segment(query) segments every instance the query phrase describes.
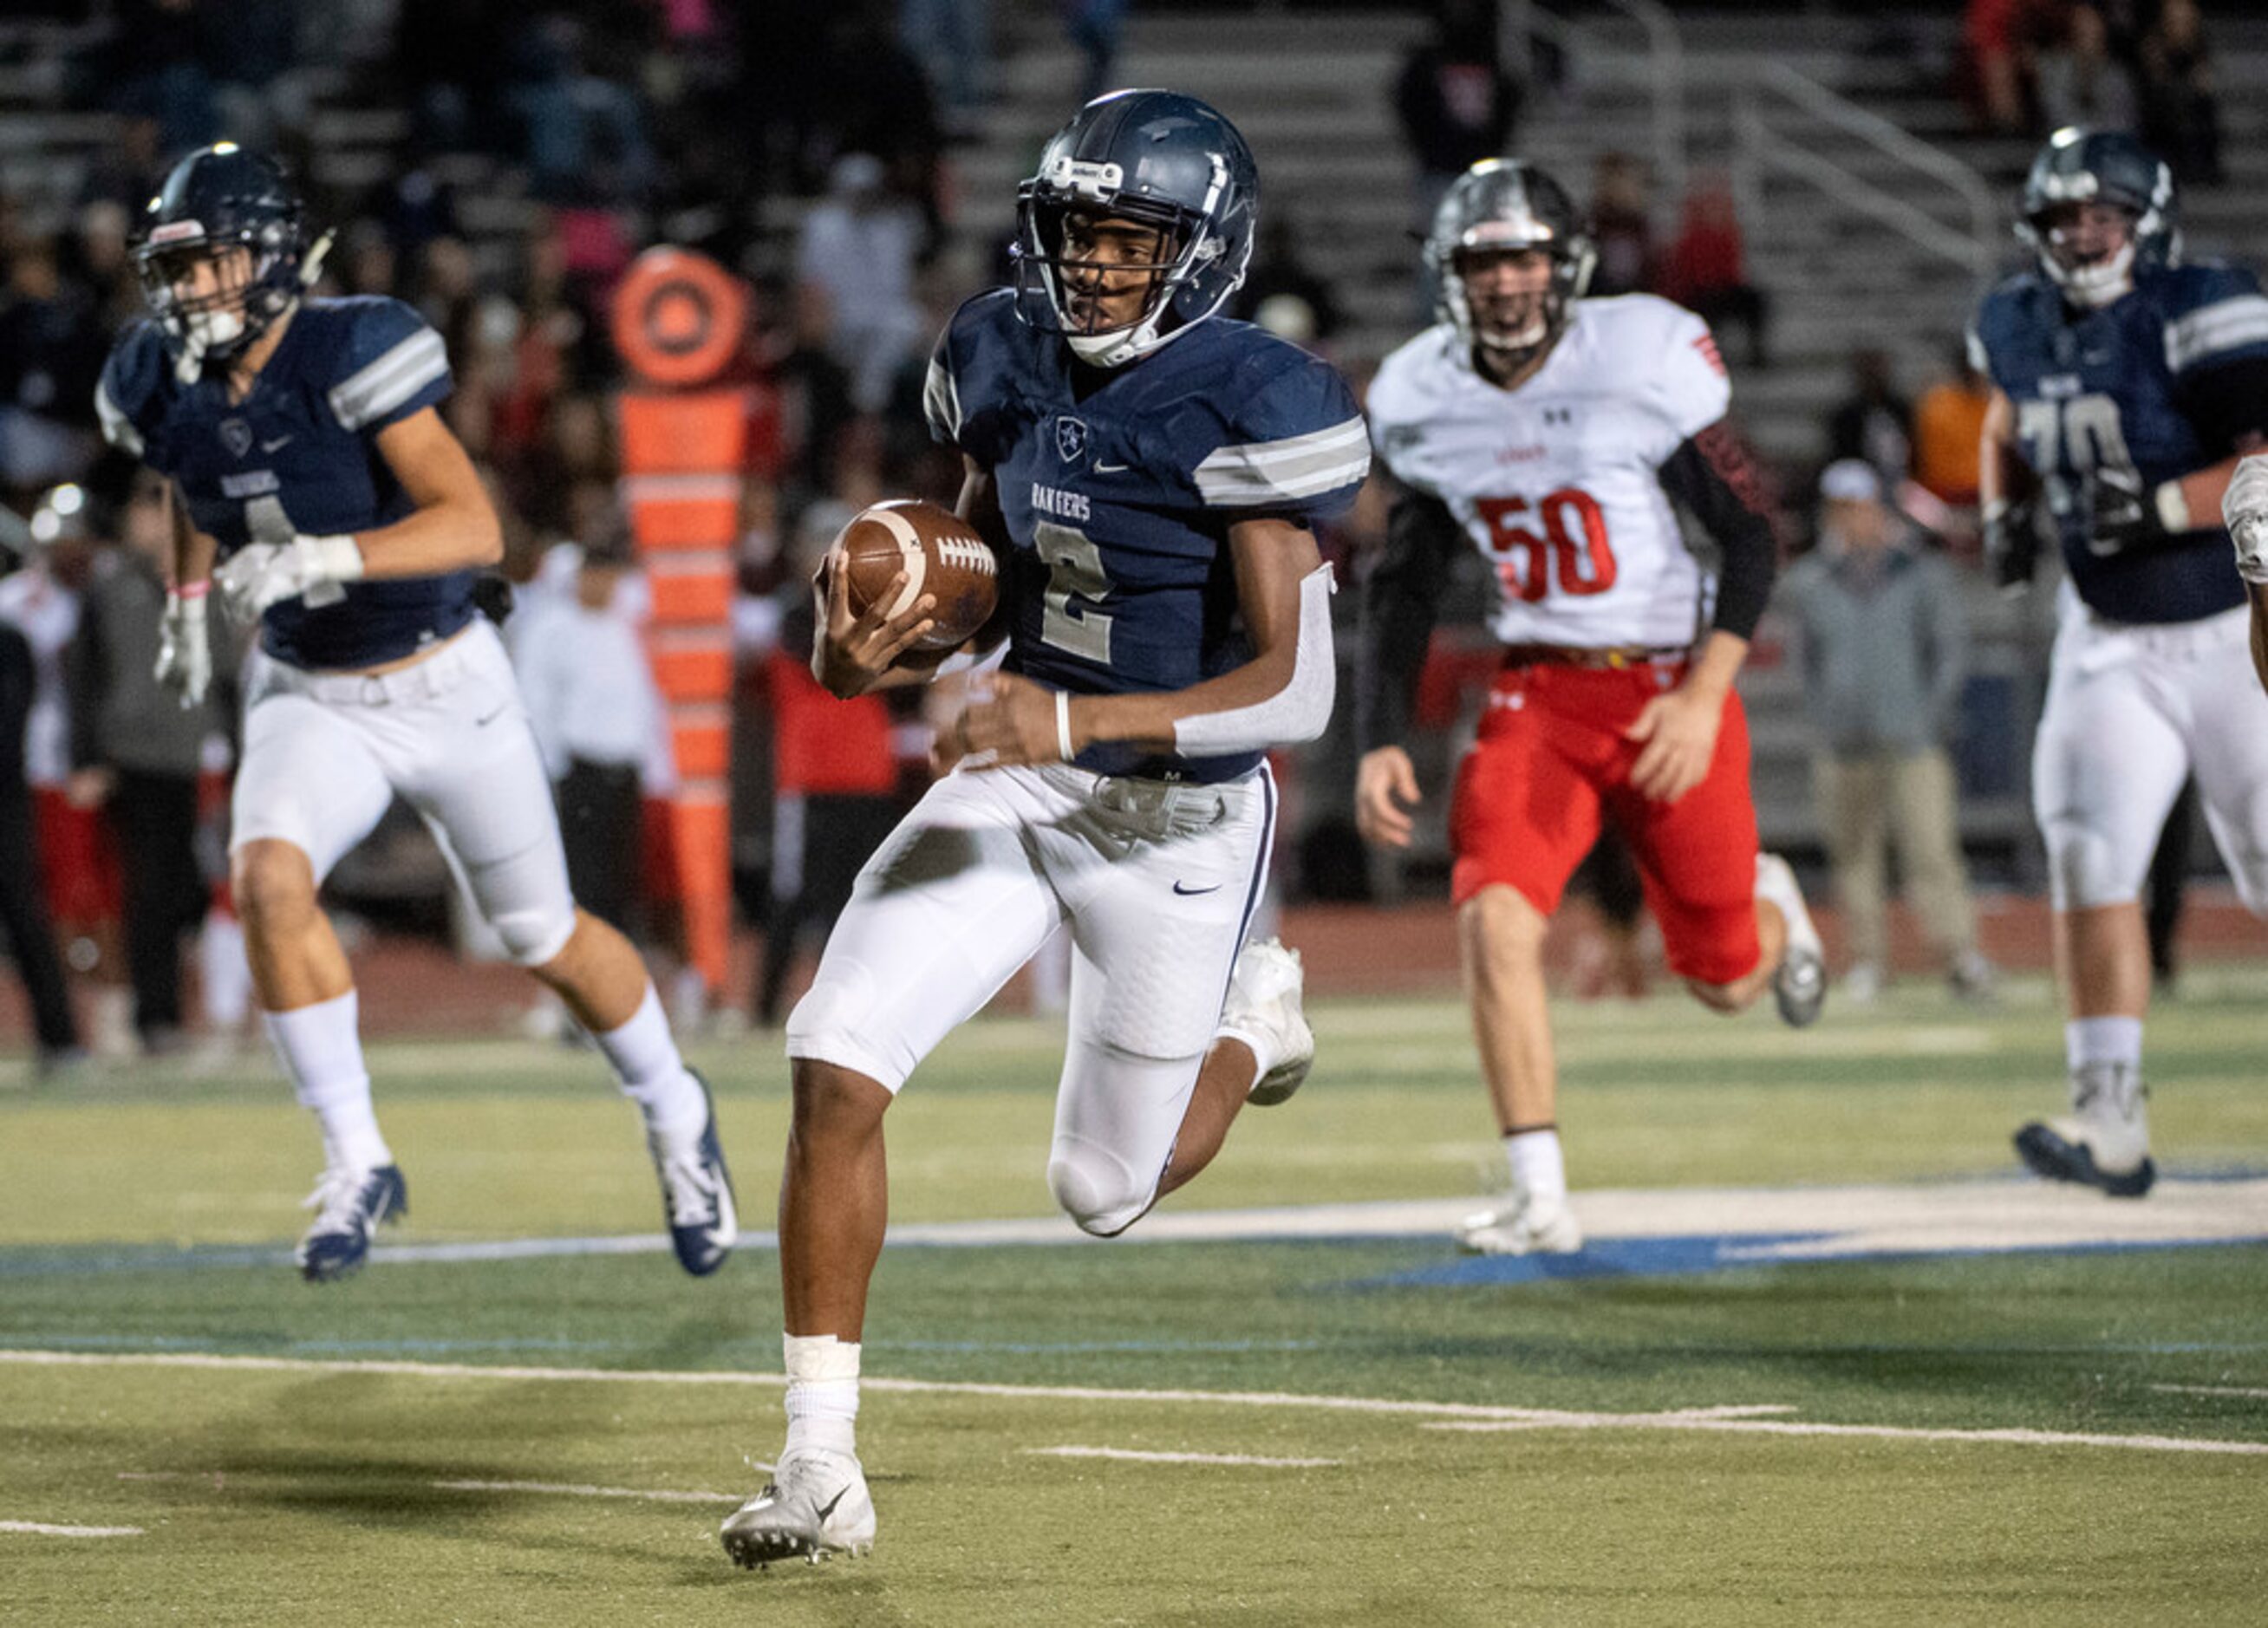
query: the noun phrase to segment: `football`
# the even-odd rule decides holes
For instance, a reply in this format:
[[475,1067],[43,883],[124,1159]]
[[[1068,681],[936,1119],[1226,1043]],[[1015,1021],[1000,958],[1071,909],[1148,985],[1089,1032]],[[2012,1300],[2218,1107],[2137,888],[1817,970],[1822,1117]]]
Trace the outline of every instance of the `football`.
[[971,525],[946,509],[924,500],[902,499],[877,503],[859,512],[845,526],[832,545],[837,568],[845,571],[847,600],[854,615],[863,615],[902,570],[907,580],[888,608],[894,612],[926,593],[935,596],[934,628],[916,643],[916,648],[932,651],[955,647],[974,634],[992,613],[998,597],[998,564],[992,549]]

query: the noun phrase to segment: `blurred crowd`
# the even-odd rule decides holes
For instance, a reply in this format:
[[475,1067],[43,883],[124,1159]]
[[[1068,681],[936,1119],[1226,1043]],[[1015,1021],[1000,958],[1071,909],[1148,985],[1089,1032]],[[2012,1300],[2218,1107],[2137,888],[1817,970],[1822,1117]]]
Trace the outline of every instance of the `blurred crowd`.
[[[145,678],[163,548],[154,489],[99,438],[93,387],[113,335],[143,307],[129,249],[135,216],[174,156],[225,135],[278,154],[335,239],[320,292],[389,294],[413,303],[446,337],[457,386],[443,410],[496,496],[519,608],[506,626],[561,785],[578,889],[668,961],[679,948],[666,822],[654,811],[674,783],[658,704],[644,712],[636,635],[644,600],[619,504],[608,297],[642,247],[664,240],[703,250],[746,279],[753,313],[730,374],[749,412],[739,534],[733,840],[736,898],[766,948],[746,993],[683,985],[688,1006],[730,997],[762,1022],[777,1019],[792,952],[831,920],[858,860],[925,777],[930,719],[914,702],[822,704],[806,673],[809,567],[849,513],[886,495],[953,500],[961,471],[926,436],[920,401],[929,344],[959,300],[1004,275],[1005,247],[958,229],[956,157],[996,101],[1015,31],[1047,27],[1077,48],[1086,94],[1110,85],[1128,1],[841,0],[827,6],[621,0],[525,6],[481,0],[108,0],[47,8],[76,28],[49,99],[56,112],[112,114],[115,129],[67,191],[0,191],[0,519],[17,570],[0,584],[0,760],[24,765],[21,797],[0,772],[0,910],[49,1057],[172,1049],[188,1030],[234,1034],[247,1002],[221,864],[231,704],[167,717]],[[2015,131],[2069,116],[2132,117],[2192,175],[2219,168],[2207,49],[2195,6],[1975,0],[1965,53],[1981,120]],[[1881,352],[1860,351],[1809,470],[1786,473],[1791,552],[1815,535],[1815,470],[1862,465],[1912,546],[1970,559],[1983,383],[1950,344],[1944,374],[1909,401]],[[1660,292],[1709,317],[1743,369],[1773,366],[1771,296],[1751,274],[1730,183],[1705,170],[1665,201],[1643,158],[1608,151],[1587,178],[1600,257],[1593,292]],[[1492,0],[1445,0],[1388,85],[1411,164],[1413,225],[1474,158],[1517,149],[1522,122],[1562,91],[1567,65],[1543,42],[1507,61]],[[1345,816],[1351,746],[1327,740],[1292,789],[1292,886],[1313,897],[1367,897],[1375,879]],[[1346,325],[1342,294],[1306,261],[1298,210],[1271,207],[1236,313],[1331,355]],[[1384,505],[1372,496],[1323,544],[1344,565],[1380,539]],[[335,892],[385,895],[385,838],[341,870]],[[178,948],[200,924],[202,1014],[183,1012]],[[1609,853],[1597,895],[1626,934],[1637,908]],[[72,976],[92,982],[90,1034],[62,993]],[[1455,687],[1433,686],[1420,712],[1447,723]],[[1337,355],[1359,387],[1366,358]]]

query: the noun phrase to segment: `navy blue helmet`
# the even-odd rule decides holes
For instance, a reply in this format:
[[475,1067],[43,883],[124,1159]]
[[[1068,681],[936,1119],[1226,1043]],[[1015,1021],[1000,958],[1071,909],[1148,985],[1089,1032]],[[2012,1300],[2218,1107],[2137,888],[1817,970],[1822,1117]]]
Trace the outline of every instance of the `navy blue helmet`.
[[[320,257],[307,254],[303,208],[276,163],[225,141],[191,153],[174,166],[144,212],[132,253],[146,299],[177,362],[188,368],[234,355],[251,343],[299,298]],[[221,262],[221,256],[239,247],[247,254],[240,270]],[[198,287],[196,262],[213,259],[213,275]]]
[[[1091,101],[1046,144],[1035,173],[1019,187],[1018,309],[1027,320],[1061,333],[1081,361],[1111,368],[1146,354],[1216,313],[1246,275],[1253,243],[1257,201],[1257,168],[1241,134],[1214,108],[1191,97],[1157,90],[1123,90]],[[1152,281],[1134,320],[1096,332],[1091,303],[1082,306],[1077,284],[1090,264],[1064,240],[1067,222],[1116,218],[1154,228],[1162,235],[1154,261],[1114,268],[1120,272],[1147,272]]]
[[[2078,303],[2096,306],[2108,304],[2129,290],[2139,269],[2179,263],[2181,249],[2176,191],[2170,168],[2137,138],[2125,133],[2066,128],[2055,133],[2035,158],[2025,183],[2017,236],[2035,250],[2045,273]],[[2063,240],[2068,228],[2050,218],[2066,206],[2095,203],[2115,206],[2131,217],[2129,242],[2109,254],[2090,257]]]
[[[1435,284],[1436,315],[1453,325],[1467,345],[1483,346],[1513,365],[1555,343],[1568,323],[1570,303],[1586,291],[1596,259],[1594,247],[1571,195],[1556,180],[1537,167],[1517,159],[1489,158],[1473,165],[1450,186],[1438,207],[1424,246],[1424,259]],[[1465,254],[1536,249],[1550,256],[1552,274],[1536,306],[1515,333],[1486,332],[1476,321],[1461,269]]]

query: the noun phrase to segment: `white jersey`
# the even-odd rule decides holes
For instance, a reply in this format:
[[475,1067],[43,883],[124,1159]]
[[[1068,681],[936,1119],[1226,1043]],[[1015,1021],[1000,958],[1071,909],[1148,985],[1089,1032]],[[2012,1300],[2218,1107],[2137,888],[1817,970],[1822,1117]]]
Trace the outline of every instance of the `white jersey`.
[[1501,641],[1587,647],[1683,648],[1697,637],[1714,583],[1684,543],[1658,471],[1684,441],[1726,416],[1731,394],[1724,366],[1705,323],[1697,315],[1655,296],[1631,295],[1573,302],[1569,327],[1537,373],[1510,393],[1480,378],[1452,326],[1436,325],[1395,350],[1381,365],[1366,399],[1378,453],[1393,475],[1416,491],[1441,499],[1491,568],[1499,589],[1490,626]]

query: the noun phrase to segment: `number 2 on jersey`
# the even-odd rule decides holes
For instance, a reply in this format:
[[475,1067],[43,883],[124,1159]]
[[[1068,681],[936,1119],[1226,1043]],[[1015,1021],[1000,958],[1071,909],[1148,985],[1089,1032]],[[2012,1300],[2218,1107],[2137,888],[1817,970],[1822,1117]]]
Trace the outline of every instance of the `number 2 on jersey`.
[[[1523,497],[1476,500],[1476,508],[1490,529],[1490,550],[1506,594],[1532,603],[1547,598],[1555,579],[1559,592],[1580,596],[1603,593],[1613,586],[1617,573],[1603,513],[1596,501],[1582,490],[1570,487],[1554,490],[1534,503]],[[1541,534],[1526,523],[1530,518],[1542,523]]]
[[1097,608],[1111,587],[1097,544],[1076,528],[1051,521],[1040,521],[1035,528],[1035,549],[1049,571],[1043,600],[1042,642],[1101,666],[1109,665],[1112,617]]

